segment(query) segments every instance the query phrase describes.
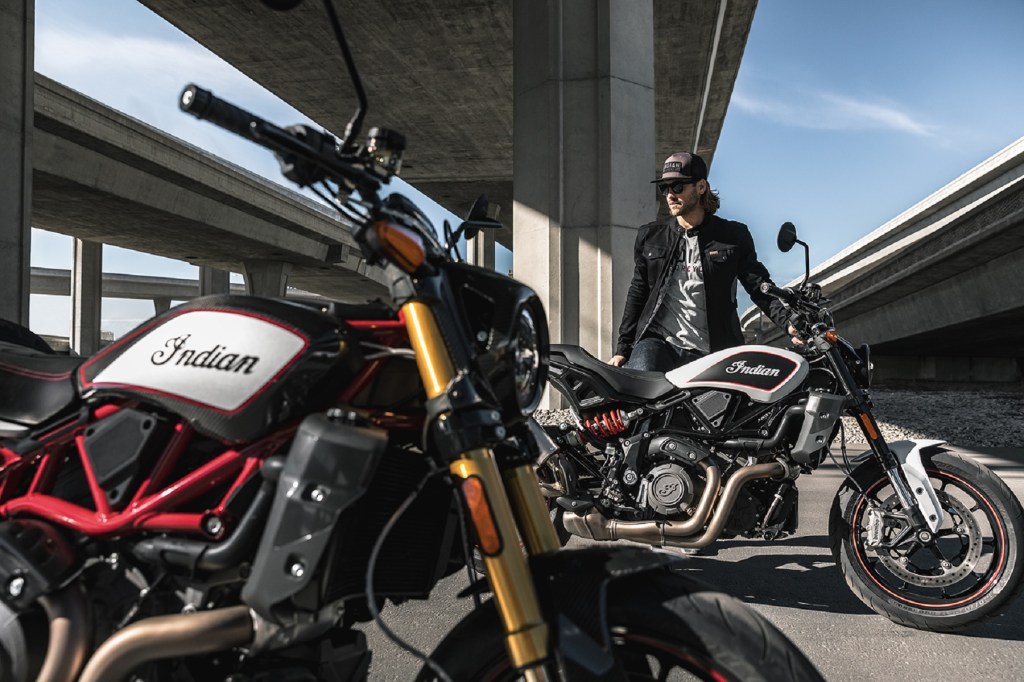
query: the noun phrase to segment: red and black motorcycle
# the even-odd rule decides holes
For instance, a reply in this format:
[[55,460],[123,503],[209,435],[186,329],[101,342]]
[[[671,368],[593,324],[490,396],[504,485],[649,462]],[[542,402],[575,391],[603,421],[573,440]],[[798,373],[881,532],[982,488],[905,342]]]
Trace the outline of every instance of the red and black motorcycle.
[[531,417],[546,382],[548,339],[543,308],[530,288],[502,275],[461,262],[454,247],[459,236],[490,226],[482,202],[442,244],[424,215],[407,198],[382,191],[399,169],[404,139],[396,133],[374,128],[364,144],[356,144],[366,103],[331,2],[324,2],[361,101],[344,140],[304,126],[281,129],[190,85],[182,94],[180,107],[275,151],[289,179],[325,189],[369,262],[386,266],[392,300],[358,305],[237,296],[204,297],[158,315],[89,359],[57,355],[0,341],[0,676],[4,680],[233,680],[353,680],[366,678],[371,657],[357,624],[379,618],[385,602],[427,598],[438,580],[465,567],[472,575],[471,546],[481,553],[493,599],[478,604],[430,657],[407,647],[424,660],[423,679],[663,679],[674,669],[708,680],[820,679],[813,667],[788,640],[752,610],[673,571],[673,561],[661,552],[623,548],[562,551],[534,474],[534,462],[553,446]]

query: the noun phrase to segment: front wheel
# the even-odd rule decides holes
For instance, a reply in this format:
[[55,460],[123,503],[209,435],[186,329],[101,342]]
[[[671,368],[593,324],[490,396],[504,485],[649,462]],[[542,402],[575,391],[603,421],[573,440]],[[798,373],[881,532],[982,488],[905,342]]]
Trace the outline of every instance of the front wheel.
[[[607,614],[616,659],[628,680],[666,680],[763,681],[788,680],[813,682],[823,679],[806,657],[777,629],[747,605],[681,575],[660,571],[614,581],[609,587]],[[501,625],[491,601],[469,615],[445,638],[431,657],[454,682],[509,681],[520,679],[505,651]],[[423,682],[438,679],[427,666],[417,679]]]
[[912,530],[887,476],[874,461],[860,466],[841,487],[833,503],[830,519],[830,536],[833,555],[849,587],[868,606],[896,623],[924,630],[951,631],[1002,612],[1022,587],[1021,543],[1024,538],[1024,512],[1014,494],[991,470],[970,460],[942,451],[921,458],[944,512],[943,524],[934,536],[923,540]]

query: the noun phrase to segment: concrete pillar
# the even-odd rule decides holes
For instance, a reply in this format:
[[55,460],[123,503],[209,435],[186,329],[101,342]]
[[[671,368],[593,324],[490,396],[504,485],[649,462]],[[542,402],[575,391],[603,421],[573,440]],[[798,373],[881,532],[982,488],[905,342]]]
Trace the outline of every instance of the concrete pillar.
[[466,246],[467,262],[493,270],[495,267],[495,239],[493,230],[481,230],[473,239],[467,240]]
[[168,297],[157,297],[153,299],[155,315],[159,315],[169,310],[172,299]]
[[100,347],[102,291],[102,243],[73,239],[73,259],[71,273],[71,332],[70,345],[72,350],[80,355],[86,356],[96,353]]
[[199,295],[202,296],[216,294],[226,294],[230,293],[230,272],[206,266],[199,266]]
[[291,263],[267,260],[244,260],[243,265],[247,294],[274,297],[285,297],[287,281],[291,268]]
[[0,282],[0,318],[29,326],[32,148],[34,68],[34,0],[6,0],[0,4],[0,161]]
[[633,267],[632,249],[637,226],[654,219],[657,209],[656,196],[649,183],[655,157],[653,0],[540,0],[514,3],[513,129],[514,161],[514,276],[535,289],[546,307],[553,342],[577,343],[602,359],[610,359]]

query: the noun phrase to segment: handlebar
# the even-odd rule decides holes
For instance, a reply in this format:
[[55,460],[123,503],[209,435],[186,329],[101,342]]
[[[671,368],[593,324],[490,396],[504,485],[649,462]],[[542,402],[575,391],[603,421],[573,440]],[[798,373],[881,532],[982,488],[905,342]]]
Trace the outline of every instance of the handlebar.
[[784,303],[791,306],[799,300],[800,296],[797,292],[789,288],[780,288],[769,282],[762,282],[760,286],[760,292],[771,295],[779,299]]
[[256,135],[255,130],[276,127],[253,114],[213,95],[210,91],[201,88],[194,84],[190,84],[182,92],[179,99],[179,106],[181,110],[203,120],[207,120],[219,126],[237,134],[257,142],[261,142],[260,138]]
[[366,165],[357,158],[345,158],[338,153],[334,138],[327,134],[301,127],[303,135],[279,127],[216,96],[195,84],[191,84],[182,91],[179,100],[179,109],[200,119],[205,120],[254,142],[280,155],[290,155],[309,166],[292,178],[301,184],[307,185],[328,177],[340,184],[352,184],[364,198],[375,199],[382,182],[366,169]]

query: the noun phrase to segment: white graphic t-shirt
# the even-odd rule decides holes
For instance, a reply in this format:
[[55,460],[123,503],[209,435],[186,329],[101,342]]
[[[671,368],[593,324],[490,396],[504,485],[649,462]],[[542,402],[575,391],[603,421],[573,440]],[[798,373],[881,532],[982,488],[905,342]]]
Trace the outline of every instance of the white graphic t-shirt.
[[655,315],[653,323],[656,333],[675,346],[685,349],[698,351],[705,354],[710,351],[705,299],[705,287],[698,238],[694,230],[683,230],[684,251],[671,273],[667,291]]

